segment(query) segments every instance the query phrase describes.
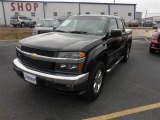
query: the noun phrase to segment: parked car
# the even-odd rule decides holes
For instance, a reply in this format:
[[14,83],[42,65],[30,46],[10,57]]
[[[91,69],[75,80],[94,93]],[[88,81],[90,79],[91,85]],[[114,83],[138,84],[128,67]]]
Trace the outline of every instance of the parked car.
[[10,19],[10,24],[14,26],[12,27],[34,27],[36,23],[35,21],[28,17],[19,15],[17,16],[16,14],[14,17],[13,15]]
[[81,95],[88,100],[95,100],[99,95],[102,89],[103,83],[106,73],[111,71],[118,63],[123,62],[127,62],[129,55],[131,47],[132,39],[132,31],[129,29],[125,29],[124,24],[121,18],[116,16],[92,15],[82,15],[78,16],[73,16],[69,18],[65,21],[53,32],[49,34],[48,33],[30,37],[25,39],[21,40],[16,47],[17,57],[13,62],[13,67],[17,74],[26,81],[30,82],[37,85],[48,86],[52,86],[56,90],[64,92],[77,93]]
[[138,27],[139,25],[139,24],[137,20],[133,20],[128,23],[128,27]]
[[69,16],[62,16],[57,19],[60,23],[60,24],[64,22],[68,17]]
[[150,46],[150,53],[155,53],[156,51],[160,51],[160,29],[159,29],[151,36],[153,36],[152,39]]
[[143,24],[143,27],[152,27],[153,26],[153,22],[151,21],[147,21],[143,22],[142,26]]
[[38,20],[36,25],[35,26],[35,27],[32,32],[33,36],[34,35],[50,32],[54,32],[52,31],[60,25],[60,24],[58,20],[52,19],[41,19],[39,20]]
[[154,22],[153,25],[153,29],[157,29],[160,28],[160,22]]

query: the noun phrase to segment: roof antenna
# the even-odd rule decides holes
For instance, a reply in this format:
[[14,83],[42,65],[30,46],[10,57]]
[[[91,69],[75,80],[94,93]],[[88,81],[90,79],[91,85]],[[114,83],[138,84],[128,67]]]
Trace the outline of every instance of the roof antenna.
[[114,2],[115,4],[115,0],[114,0]]

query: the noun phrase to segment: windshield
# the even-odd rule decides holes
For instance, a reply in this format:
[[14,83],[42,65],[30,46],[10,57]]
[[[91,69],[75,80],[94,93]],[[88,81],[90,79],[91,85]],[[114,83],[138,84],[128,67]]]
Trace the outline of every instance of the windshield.
[[57,28],[58,24],[58,21],[52,20],[40,20],[38,21],[37,22],[36,27],[52,27],[56,26]]
[[72,17],[66,20],[56,29],[57,31],[66,32],[78,33],[87,34],[95,34],[100,35],[104,34],[104,30],[106,22],[106,19],[95,17]]

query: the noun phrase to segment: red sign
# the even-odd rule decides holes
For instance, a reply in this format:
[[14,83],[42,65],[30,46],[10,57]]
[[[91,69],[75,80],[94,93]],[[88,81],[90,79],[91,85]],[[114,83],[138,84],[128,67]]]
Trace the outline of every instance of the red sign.
[[12,2],[11,5],[11,11],[16,11],[14,10],[22,11],[26,10],[27,11],[36,11],[38,7],[38,3],[27,3],[19,2],[21,3],[17,2]]

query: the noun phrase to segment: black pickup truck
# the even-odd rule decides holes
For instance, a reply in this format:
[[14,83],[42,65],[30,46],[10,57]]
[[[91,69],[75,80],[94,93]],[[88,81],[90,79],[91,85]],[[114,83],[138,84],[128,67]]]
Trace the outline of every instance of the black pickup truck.
[[83,94],[84,97],[88,100],[92,100],[96,99],[99,95],[102,89],[103,82],[106,74],[112,70],[119,62],[125,62],[128,60],[131,47],[132,39],[132,30],[126,30],[124,26],[123,20],[119,17],[103,15],[80,15],[78,16],[71,16],[66,20],[53,32],[34,36],[21,40],[17,45],[16,50],[17,58],[13,60],[13,67],[17,74],[26,81],[33,83],[33,84],[50,87],[56,90],[64,92]]

